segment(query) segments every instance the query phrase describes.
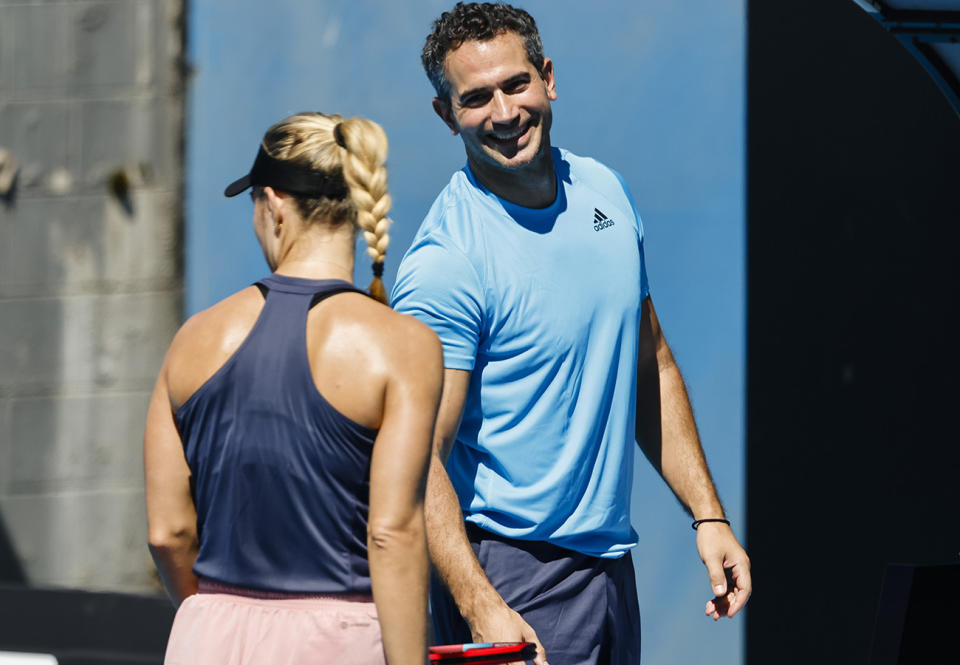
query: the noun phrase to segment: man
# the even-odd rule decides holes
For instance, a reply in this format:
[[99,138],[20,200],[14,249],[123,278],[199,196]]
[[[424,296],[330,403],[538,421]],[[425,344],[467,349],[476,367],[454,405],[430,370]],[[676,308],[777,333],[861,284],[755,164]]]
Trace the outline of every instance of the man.
[[530,640],[538,644],[537,664],[639,663],[639,614],[630,550],[638,541],[629,521],[634,437],[699,525],[696,539],[715,597],[706,603],[707,616],[736,615],[751,593],[749,561],[725,520],[703,456],[683,382],[659,326],[648,290],[643,257],[643,229],[627,189],[618,175],[597,162],[550,146],[551,102],[557,99],[553,63],[544,56],[534,20],[526,12],[503,4],[460,4],[437,20],[423,50],[423,64],[435,89],[434,110],[464,145],[468,163],[439,195],[402,263],[394,293],[394,307],[429,324],[444,342],[445,382],[437,423],[426,505],[431,558],[444,585],[434,584],[432,598],[437,642]]

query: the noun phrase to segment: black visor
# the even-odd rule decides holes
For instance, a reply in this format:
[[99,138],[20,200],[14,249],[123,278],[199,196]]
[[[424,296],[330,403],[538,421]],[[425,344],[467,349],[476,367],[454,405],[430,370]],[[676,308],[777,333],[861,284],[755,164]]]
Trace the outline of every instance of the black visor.
[[269,186],[288,193],[314,198],[324,197],[334,199],[344,199],[350,191],[340,171],[329,174],[285,161],[276,159],[267,154],[261,145],[250,172],[226,187],[224,194],[228,197],[236,196],[252,186]]

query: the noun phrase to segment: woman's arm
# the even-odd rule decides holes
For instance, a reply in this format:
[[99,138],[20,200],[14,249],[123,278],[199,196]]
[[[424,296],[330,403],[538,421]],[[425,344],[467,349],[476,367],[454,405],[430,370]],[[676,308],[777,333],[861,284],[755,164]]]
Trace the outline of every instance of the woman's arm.
[[175,606],[197,591],[197,579],[192,570],[198,552],[198,541],[196,525],[196,512],[190,490],[190,472],[184,454],[182,443],[173,419],[173,413],[168,394],[166,364],[161,371],[149,406],[144,439],[144,458],[149,547],[165,587]]
[[397,353],[385,391],[383,420],[373,451],[370,475],[370,509],[368,527],[368,552],[373,593],[378,611],[387,661],[392,665],[422,664],[426,662],[428,568],[423,506],[425,486],[436,412],[442,387],[442,351],[437,337],[424,326],[409,320],[410,335],[396,345]]

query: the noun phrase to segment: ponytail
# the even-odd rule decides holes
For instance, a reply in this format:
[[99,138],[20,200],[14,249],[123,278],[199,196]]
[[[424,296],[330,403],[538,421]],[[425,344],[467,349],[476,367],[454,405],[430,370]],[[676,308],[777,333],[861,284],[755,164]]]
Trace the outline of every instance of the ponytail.
[[349,118],[335,125],[332,131],[335,140],[344,153],[342,157],[343,174],[350,190],[350,197],[357,211],[357,223],[365,238],[368,255],[372,258],[374,276],[368,290],[371,296],[382,303],[388,304],[387,295],[382,279],[386,250],[390,242],[389,229],[392,221],[386,217],[391,205],[391,198],[387,190],[387,173],[385,165],[388,151],[387,137],[382,128],[375,122],[361,118]]

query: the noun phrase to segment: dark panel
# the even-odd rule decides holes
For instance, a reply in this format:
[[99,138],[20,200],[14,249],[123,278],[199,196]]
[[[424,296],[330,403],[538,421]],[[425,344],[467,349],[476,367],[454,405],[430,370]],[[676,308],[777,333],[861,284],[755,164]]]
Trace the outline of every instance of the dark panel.
[[900,648],[900,665],[941,662],[957,656],[955,611],[956,600],[960,595],[960,565],[919,567],[914,570],[912,589],[908,602]]
[[955,621],[955,603],[960,594],[960,564],[927,566],[890,565],[886,571],[874,636],[871,665],[907,665],[943,662],[946,654],[956,654]]
[[20,587],[0,587],[0,650],[54,654],[61,665],[157,665],[161,664],[174,613],[171,603],[164,597],[62,590],[43,590]]
[[955,563],[960,546],[957,511],[960,506],[960,450],[955,419],[960,352],[956,325],[960,287],[960,122],[927,74],[898,41],[851,1],[830,0],[785,3],[750,0],[748,15],[748,541],[757,587],[747,615],[747,658],[752,665],[821,662],[867,664],[886,563]]
[[18,558],[13,548],[11,540],[1,513],[0,514],[0,584],[25,584],[27,580]]

